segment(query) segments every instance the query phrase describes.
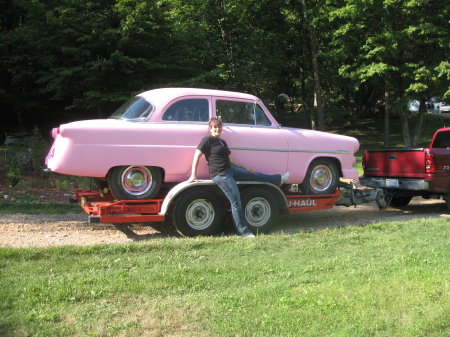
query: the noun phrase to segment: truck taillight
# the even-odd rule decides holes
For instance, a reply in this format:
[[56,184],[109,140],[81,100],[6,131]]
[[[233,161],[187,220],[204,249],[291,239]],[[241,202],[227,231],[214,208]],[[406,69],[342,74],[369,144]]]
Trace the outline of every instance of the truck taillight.
[[50,134],[52,138],[56,138],[57,135],[60,134],[60,129],[59,127],[57,128],[53,128],[50,132]]
[[427,173],[431,173],[435,172],[436,168],[434,155],[428,151],[426,151],[425,154],[425,172]]

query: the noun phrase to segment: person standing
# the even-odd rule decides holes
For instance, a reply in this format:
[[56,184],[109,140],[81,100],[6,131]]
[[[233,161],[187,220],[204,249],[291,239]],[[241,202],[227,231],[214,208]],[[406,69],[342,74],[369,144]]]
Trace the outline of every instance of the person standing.
[[230,202],[233,219],[238,233],[246,237],[255,237],[247,224],[241,202],[239,190],[236,181],[259,181],[271,183],[280,187],[288,178],[290,173],[269,175],[258,172],[237,162],[231,157],[231,153],[226,142],[220,138],[222,131],[222,122],[217,118],[212,118],[209,122],[208,126],[210,135],[203,138],[198,145],[193,158],[191,175],[187,182],[192,182],[196,180],[197,170],[200,158],[204,155],[207,161],[211,180],[220,187]]

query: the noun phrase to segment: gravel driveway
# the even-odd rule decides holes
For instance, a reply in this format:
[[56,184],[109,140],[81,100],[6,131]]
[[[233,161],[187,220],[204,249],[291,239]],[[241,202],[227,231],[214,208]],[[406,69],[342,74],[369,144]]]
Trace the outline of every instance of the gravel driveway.
[[[159,224],[88,224],[87,215],[83,214],[49,215],[31,215],[21,214],[1,215],[0,222],[0,247],[29,247],[34,246],[39,247],[61,245],[82,245],[120,243],[147,240],[163,237],[180,237],[171,225]],[[274,229],[274,233],[294,234],[303,231],[309,231],[340,226],[361,225],[384,221],[404,221],[416,218],[446,217],[450,219],[450,214],[445,208],[444,200],[426,200],[418,198],[412,200],[409,206],[400,209],[390,208],[380,211],[374,203],[353,207],[335,207],[329,210],[315,211],[281,216]],[[232,230],[228,230],[227,234],[232,234]]]

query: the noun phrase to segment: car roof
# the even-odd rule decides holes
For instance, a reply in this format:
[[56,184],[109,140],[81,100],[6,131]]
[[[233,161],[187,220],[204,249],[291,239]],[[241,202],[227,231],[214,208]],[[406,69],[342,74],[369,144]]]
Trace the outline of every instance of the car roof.
[[160,106],[164,106],[171,101],[176,98],[182,96],[215,96],[233,98],[243,99],[247,99],[259,101],[260,100],[256,96],[244,93],[211,89],[189,88],[162,88],[158,89],[155,89],[143,92],[137,95],[143,97],[154,104]]

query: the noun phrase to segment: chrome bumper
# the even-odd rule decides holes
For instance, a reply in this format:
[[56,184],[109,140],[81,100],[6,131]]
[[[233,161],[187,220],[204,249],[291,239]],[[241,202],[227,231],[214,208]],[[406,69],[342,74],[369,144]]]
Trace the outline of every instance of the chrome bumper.
[[360,177],[359,180],[361,185],[369,187],[378,188],[384,188],[406,190],[430,190],[430,182],[422,179],[404,179],[390,178],[386,178],[370,177],[372,178],[364,177]]

